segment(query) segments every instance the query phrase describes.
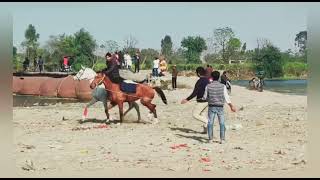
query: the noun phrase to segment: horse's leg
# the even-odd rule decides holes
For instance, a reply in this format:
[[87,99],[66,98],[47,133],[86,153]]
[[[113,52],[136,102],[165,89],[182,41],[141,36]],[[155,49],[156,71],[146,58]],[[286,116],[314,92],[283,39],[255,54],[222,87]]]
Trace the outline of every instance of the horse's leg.
[[148,100],[141,99],[141,104],[142,104],[147,107],[150,111],[150,114],[154,114],[153,115],[155,119],[156,124],[158,122],[157,117],[156,108],[155,110],[156,106],[156,105],[151,103],[151,102],[152,101]]
[[123,102],[119,102],[118,104],[120,117],[120,123],[124,122],[123,121],[123,116],[124,118],[123,113]]
[[82,118],[83,122],[87,117],[87,114],[88,108],[97,102],[98,100],[93,97],[92,99],[85,107]]
[[128,102],[129,106],[128,111],[127,109],[124,113],[124,116],[134,107],[132,103],[133,102]]
[[104,103],[103,101],[106,117],[107,115],[107,123],[110,119],[110,117],[108,109],[108,104],[106,100]]

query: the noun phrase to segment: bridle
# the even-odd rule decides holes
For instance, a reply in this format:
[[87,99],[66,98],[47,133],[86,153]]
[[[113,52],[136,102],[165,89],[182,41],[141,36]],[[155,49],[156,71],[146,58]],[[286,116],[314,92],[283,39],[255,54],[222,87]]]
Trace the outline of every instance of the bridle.
[[105,79],[105,75],[104,73],[103,78],[101,78],[101,79],[97,84],[95,81],[95,86],[97,86],[101,84],[104,80]]

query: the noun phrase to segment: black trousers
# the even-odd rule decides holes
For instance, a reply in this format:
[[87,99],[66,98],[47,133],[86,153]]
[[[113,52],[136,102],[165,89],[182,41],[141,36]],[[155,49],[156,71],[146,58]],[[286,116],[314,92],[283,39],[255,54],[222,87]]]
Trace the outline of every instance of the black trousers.
[[177,77],[172,77],[172,88],[175,89],[177,88]]
[[135,72],[134,70],[135,74],[137,71],[138,73],[140,69],[139,65],[140,67],[140,63],[136,63],[135,66]]

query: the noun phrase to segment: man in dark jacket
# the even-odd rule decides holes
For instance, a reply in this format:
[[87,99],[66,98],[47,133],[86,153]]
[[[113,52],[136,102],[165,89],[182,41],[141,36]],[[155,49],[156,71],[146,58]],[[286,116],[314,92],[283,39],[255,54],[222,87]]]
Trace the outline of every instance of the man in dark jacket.
[[117,59],[115,55],[111,55],[111,53],[107,53],[105,57],[106,57],[106,62],[107,68],[103,70],[103,73],[108,76],[113,83],[121,84],[120,83],[124,80],[121,76],[120,78],[119,67],[117,61]]
[[181,104],[185,104],[186,103],[195,97],[197,97],[196,102],[197,100],[197,102],[194,107],[193,112],[193,117],[197,120],[201,121],[203,124],[203,134],[205,134],[207,133],[207,129],[208,117],[204,111],[207,107],[208,106],[205,100],[201,99],[204,95],[205,89],[208,84],[209,84],[209,80],[206,76],[206,72],[204,68],[202,67],[198,67],[196,70],[196,72],[199,78],[195,85],[194,89],[192,93],[188,98],[181,101]]

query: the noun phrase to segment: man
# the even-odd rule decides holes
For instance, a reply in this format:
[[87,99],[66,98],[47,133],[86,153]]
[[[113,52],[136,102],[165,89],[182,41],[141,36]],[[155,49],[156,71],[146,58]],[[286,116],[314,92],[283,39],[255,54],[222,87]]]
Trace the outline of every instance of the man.
[[225,85],[221,83],[218,81],[220,76],[220,75],[219,71],[213,71],[212,74],[213,82],[209,84],[206,86],[204,94],[203,99],[204,100],[208,101],[208,107],[209,105],[208,112],[208,133],[209,141],[207,142],[212,142],[213,138],[213,129],[214,119],[217,114],[218,118],[220,126],[220,144],[224,144],[225,140],[225,133],[224,112],[224,103],[226,102],[229,106],[232,112],[236,112],[235,108],[232,104]]
[[134,70],[135,74],[137,71],[139,74],[140,66],[140,57],[139,52],[136,52],[135,59],[135,72]]
[[177,80],[178,72],[176,66],[177,65],[174,65],[172,71],[172,87],[174,91],[177,87]]
[[103,73],[108,76],[113,83],[121,84],[120,83],[124,80],[121,76],[120,78],[119,67],[117,61],[117,59],[115,55],[111,55],[111,53],[107,53],[105,57],[106,58],[106,62],[107,68],[103,70]]
[[160,61],[158,57],[155,57],[153,63],[153,68],[152,73],[153,77],[158,77],[159,65]]
[[38,63],[40,74],[43,70],[44,62],[41,56],[39,56]]
[[199,67],[196,69],[196,73],[199,78],[195,85],[194,89],[192,93],[188,98],[181,101],[181,104],[185,104],[186,103],[195,97],[197,97],[196,102],[197,100],[197,102],[194,107],[193,112],[193,117],[197,120],[201,121],[203,124],[203,134],[206,134],[207,132],[207,128],[208,116],[203,113],[204,110],[206,109],[207,105],[206,101],[202,99],[205,91],[205,88],[209,82],[208,78],[206,76],[206,72],[204,68],[203,67]]
[[222,73],[220,80],[221,78],[220,82],[225,85],[228,91],[231,92],[231,87],[230,80],[227,76],[227,72],[225,71],[224,70],[223,75]]
[[120,52],[117,54],[119,54],[119,58],[120,68],[121,70],[124,66],[124,56],[122,51],[118,51]]
[[206,70],[206,76],[209,78],[211,78],[211,74],[213,70],[211,66],[208,64]]

